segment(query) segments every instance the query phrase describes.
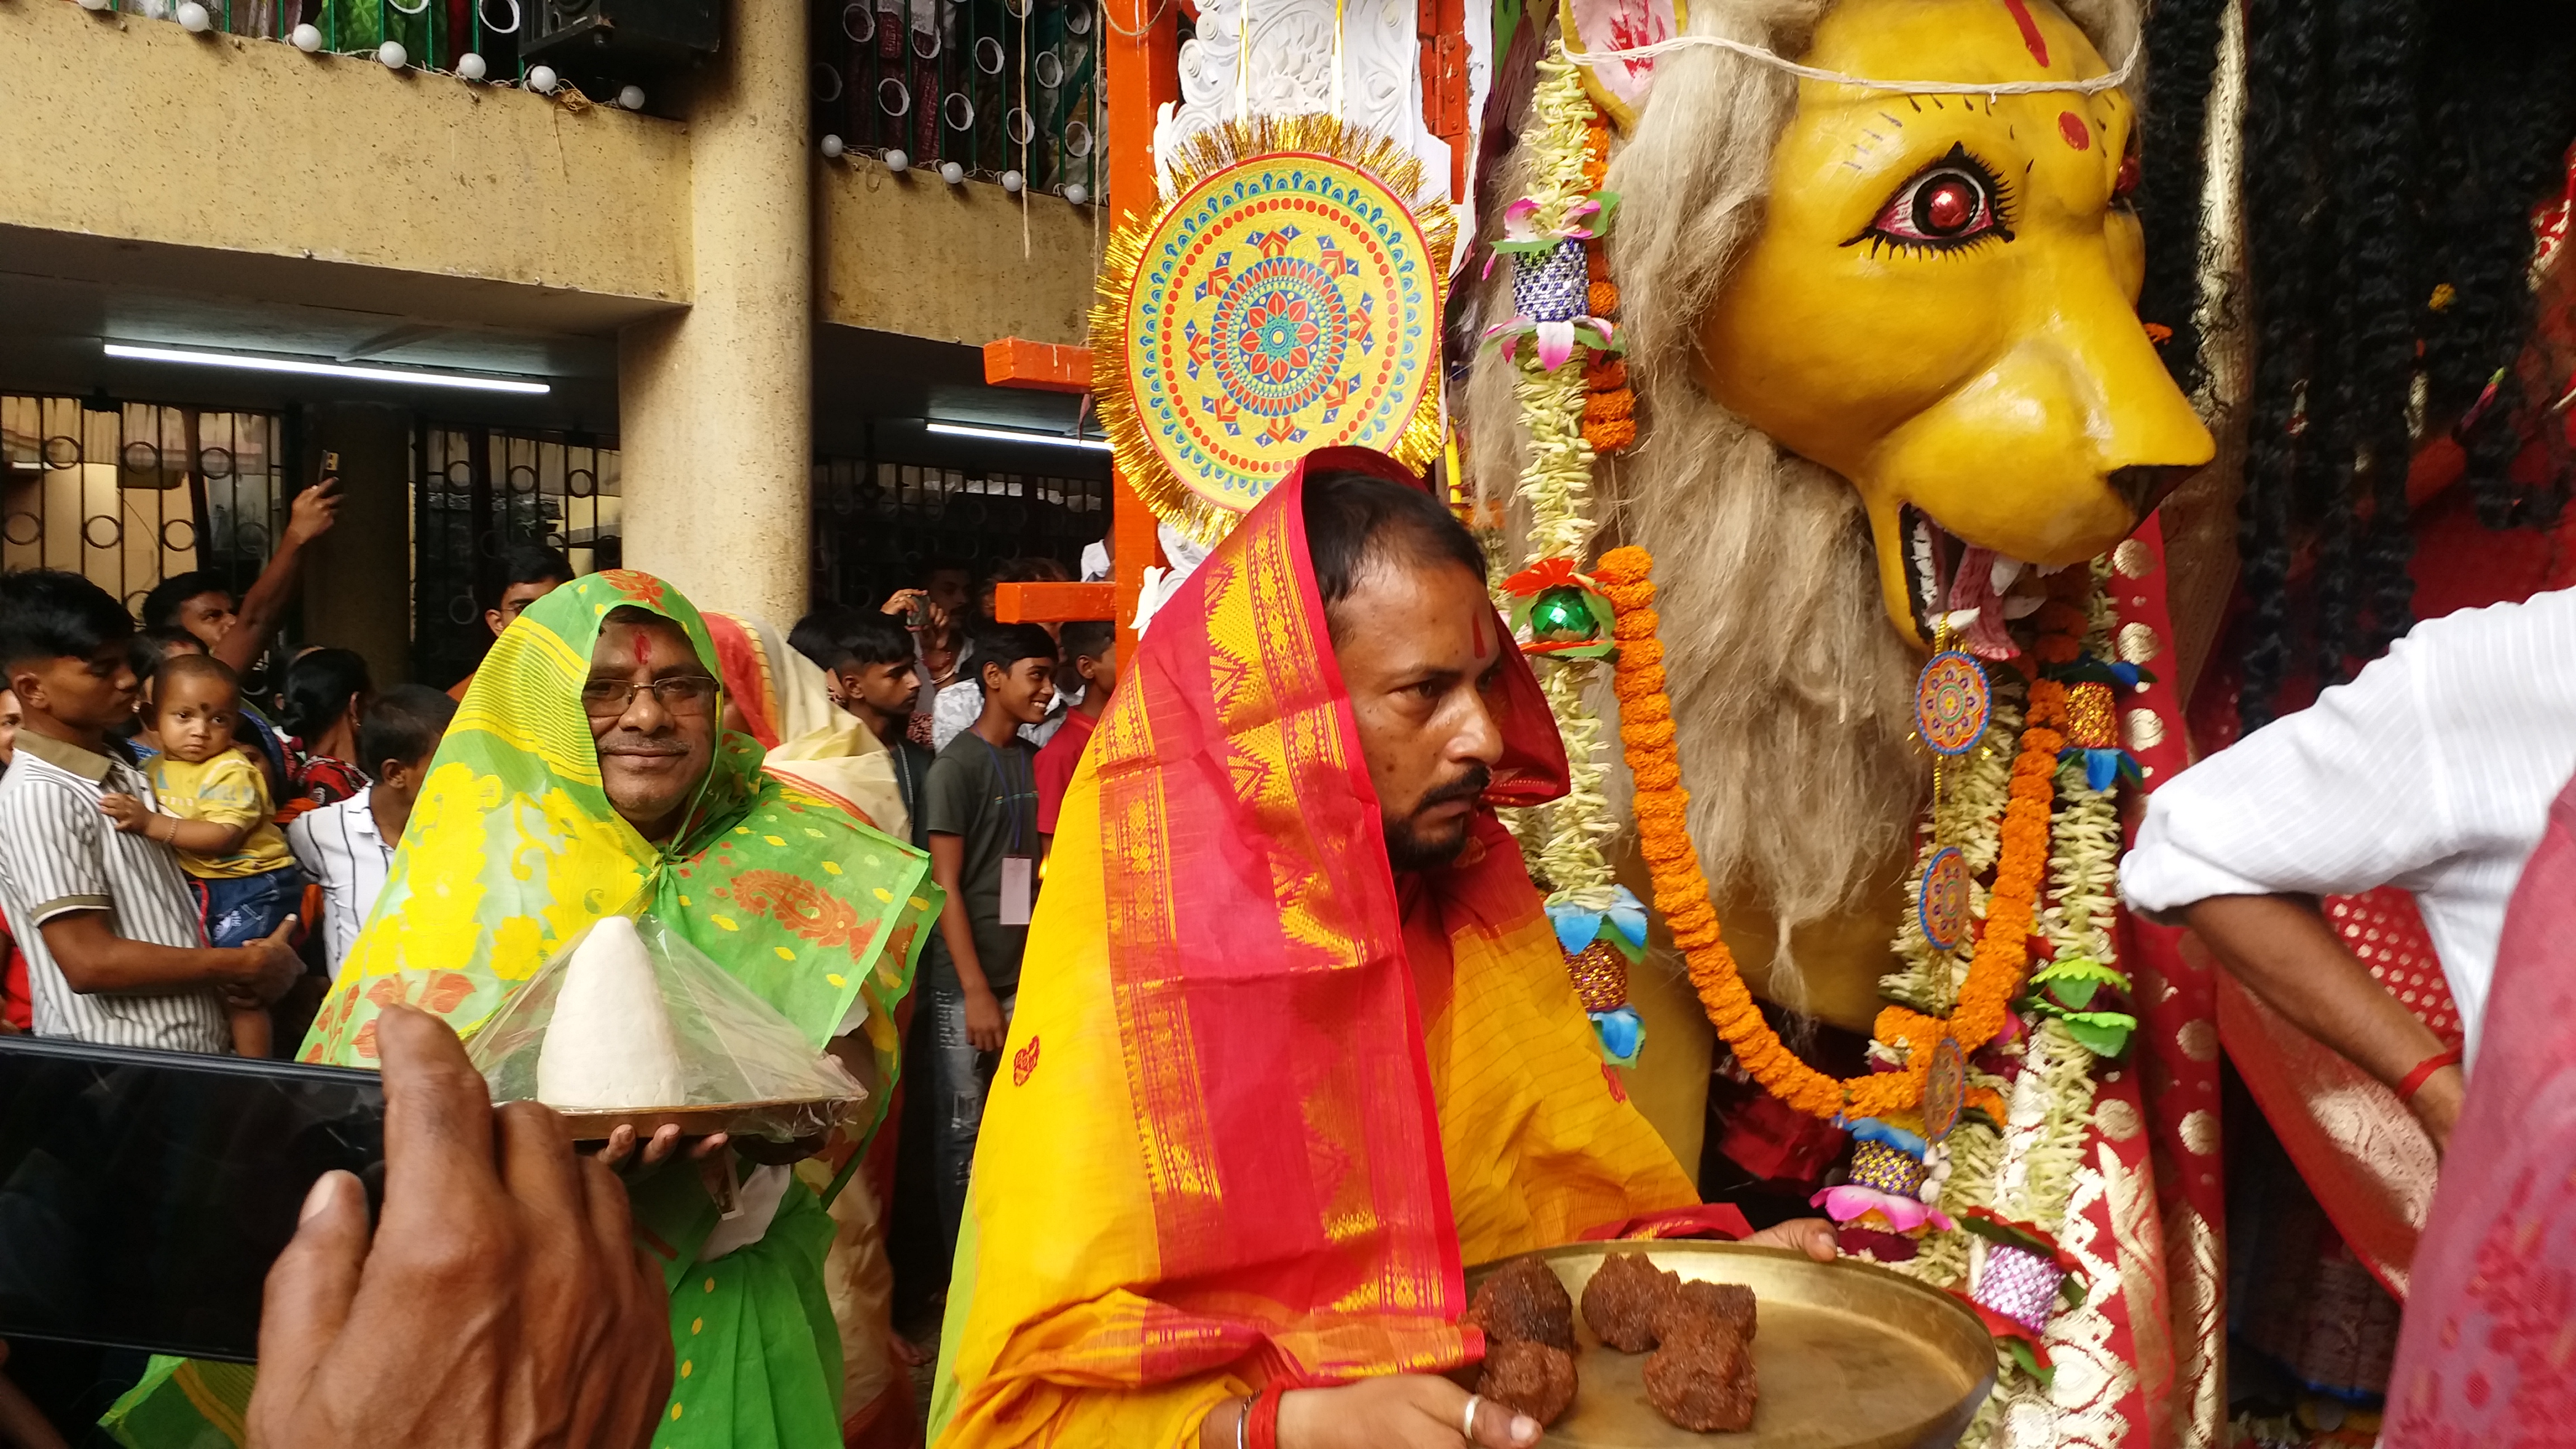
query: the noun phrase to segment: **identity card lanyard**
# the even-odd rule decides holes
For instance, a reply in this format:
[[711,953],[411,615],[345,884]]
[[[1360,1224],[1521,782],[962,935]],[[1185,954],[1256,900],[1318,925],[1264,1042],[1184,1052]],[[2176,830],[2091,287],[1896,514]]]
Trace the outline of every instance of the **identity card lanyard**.
[[[1000,750],[978,732],[975,737],[985,745],[994,762],[1011,822],[1010,852],[1003,858],[998,923],[1004,926],[1027,926],[1032,919],[1035,873],[1035,861],[1023,815],[1023,795]],[[1028,794],[1034,795],[1033,771]]]

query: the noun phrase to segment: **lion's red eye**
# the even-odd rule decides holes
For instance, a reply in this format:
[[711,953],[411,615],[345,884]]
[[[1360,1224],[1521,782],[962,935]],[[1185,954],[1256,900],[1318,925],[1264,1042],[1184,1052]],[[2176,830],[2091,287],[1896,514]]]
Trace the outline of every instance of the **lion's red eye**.
[[1868,229],[1846,245],[1867,242],[1920,250],[1951,250],[1989,239],[2010,241],[2004,215],[2007,197],[1991,171],[1960,147],[1954,147],[1950,154],[1909,179],[1886,201]]
[[1915,229],[1928,236],[1945,238],[1958,236],[1977,220],[1986,202],[1972,178],[1947,174],[1918,189],[1912,209]]

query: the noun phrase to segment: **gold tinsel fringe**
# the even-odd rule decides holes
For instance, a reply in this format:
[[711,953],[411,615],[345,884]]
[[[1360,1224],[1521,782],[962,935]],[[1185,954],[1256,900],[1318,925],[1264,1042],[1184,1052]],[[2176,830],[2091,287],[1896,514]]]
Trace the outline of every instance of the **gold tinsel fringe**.
[[[1223,539],[1241,515],[1194,492],[1156,451],[1127,386],[1128,308],[1146,244],[1175,201],[1234,164],[1273,153],[1321,154],[1368,173],[1406,205],[1426,243],[1432,275],[1432,311],[1425,334],[1435,341],[1440,337],[1457,221],[1446,202],[1419,203],[1425,183],[1420,160],[1393,139],[1323,113],[1238,120],[1188,137],[1171,164],[1170,198],[1120,224],[1106,245],[1089,319],[1094,404],[1121,474],[1157,517],[1197,543],[1212,546]],[[1442,368],[1433,358],[1418,408],[1388,452],[1407,468],[1420,471],[1442,452],[1441,403]]]

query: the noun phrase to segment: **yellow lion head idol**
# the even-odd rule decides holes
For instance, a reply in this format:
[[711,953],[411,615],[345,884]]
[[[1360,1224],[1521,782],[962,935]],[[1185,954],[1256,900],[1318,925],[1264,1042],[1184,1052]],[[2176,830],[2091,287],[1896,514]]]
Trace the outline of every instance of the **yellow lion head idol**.
[[[1636,448],[1599,469],[1615,534],[1653,549],[1693,832],[1744,966],[1776,998],[1861,1030],[1875,1011],[1893,902],[1929,774],[1910,739],[1912,680],[1940,617],[1981,594],[1998,606],[2024,571],[2079,563],[2116,545],[2184,472],[2211,459],[2214,442],[2168,375],[2135,310],[2144,256],[2133,210],[2135,104],[2117,87],[1995,93],[1871,88],[1800,78],[1752,56],[1699,45],[1660,58],[1650,99],[1608,176],[1623,205],[1608,244],[1642,427]],[[1688,26],[1840,75],[1944,87],[2080,81],[2107,76],[2137,41],[2135,0],[1697,0]],[[1487,362],[1470,385],[1469,413],[1486,490],[1507,494],[1520,459],[1486,440],[1513,436],[1508,368]]]

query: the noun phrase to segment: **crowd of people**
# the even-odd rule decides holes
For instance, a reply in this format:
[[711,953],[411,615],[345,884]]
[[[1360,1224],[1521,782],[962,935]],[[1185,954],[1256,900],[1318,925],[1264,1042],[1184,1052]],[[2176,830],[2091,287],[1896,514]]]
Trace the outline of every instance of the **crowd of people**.
[[[345,1173],[321,1179],[269,1284],[257,1393],[240,1406],[254,1443],[512,1442],[534,1412],[586,1443],[1010,1443],[1531,1444],[1539,1426],[1434,1374],[1361,1371],[1463,1356],[1454,1270],[1620,1224],[1702,1212],[1692,1179],[1605,1072],[1520,856],[1493,812],[1565,790],[1566,760],[1535,678],[1489,603],[1475,540],[1392,463],[1344,458],[1285,480],[1181,590],[1133,660],[1105,622],[1003,623],[968,569],[942,567],[878,605],[818,609],[788,629],[695,606],[649,574],[580,575],[542,549],[509,559],[486,613],[492,652],[457,691],[375,683],[347,650],[272,651],[300,550],[330,527],[330,491],[305,494],[279,557],[242,601],[195,574],[155,589],[140,624],[103,588],[62,571],[0,575],[0,881],[9,1029],[103,1045],[372,1065],[385,1073],[388,1182],[377,1228]],[[2576,1157],[2551,1090],[2565,1066],[2565,892],[2576,861],[2564,656],[2576,607],[2547,595],[2426,624],[2348,685],[2184,773],[2153,796],[2122,880],[2136,908],[2190,924],[2256,995],[2398,1092],[2452,1159],[2422,1253],[2390,1410],[2395,1426],[2487,1415],[2497,1382],[2545,1393],[2566,1365],[2516,1335],[2564,1286],[2549,1241]],[[709,951],[871,1087],[872,1120],[787,1149],[623,1128],[587,1160],[532,1103],[495,1109],[449,1029],[486,1016],[535,965],[534,919],[568,937],[632,898]],[[0,1366],[0,1440],[67,1444],[166,1386],[201,1413],[214,1393],[187,1362],[24,1342]],[[2393,881],[2416,892],[2470,1033],[2448,1051],[2317,918],[2314,898]],[[1243,1345],[1267,1341],[1355,1382],[1304,1391],[1246,1367]],[[1351,1201],[1303,1197],[1317,1151],[1367,1165]],[[1832,1259],[1827,1226],[1795,1221],[1753,1236]],[[1217,1160],[1276,1195],[1205,1194],[1192,1176]],[[672,1160],[723,1161],[723,1212]],[[911,1374],[937,1353],[929,1424],[914,1416]],[[458,935],[435,905],[470,884],[479,905]],[[996,568],[1000,581],[1062,579],[1043,559]],[[452,985],[415,994],[417,951]]]
[[[360,654],[331,646],[278,647],[306,552],[334,523],[335,484],[300,494],[278,552],[245,596],[211,573],[176,574],[145,596],[139,621],[107,591],[77,574],[32,569],[0,578],[0,1020],[0,1030],[119,1047],[329,1061],[327,999],[389,893],[406,889],[396,854],[460,708],[531,709],[525,678],[475,697],[478,676],[518,659],[499,643],[529,608],[582,580],[561,552],[531,545],[500,559],[482,614],[495,645],[483,668],[446,688],[375,681]],[[718,726],[759,743],[765,774],[913,847],[947,899],[919,957],[919,989],[894,1004],[906,1044],[868,1082],[901,1081],[902,1114],[879,1151],[878,1201],[861,1208],[876,1241],[850,1276],[899,1279],[901,1293],[860,1291],[844,1345],[883,1362],[850,1371],[847,1386],[877,1385],[892,1444],[918,1435],[906,1372],[929,1352],[891,1330],[895,1315],[928,1338],[949,1274],[982,1105],[1006,1025],[1048,838],[1083,745],[1117,683],[1116,634],[1104,623],[1005,625],[992,621],[993,582],[1069,578],[1054,559],[1023,559],[977,574],[942,563],[880,605],[820,608],[782,635],[761,621],[709,611],[700,620],[708,650],[671,631],[681,684],[649,679],[588,710],[605,777],[619,760],[658,764],[663,742],[625,740],[636,713],[681,720],[699,700],[692,655],[708,651],[704,700],[723,699]],[[0,1365],[0,1441],[80,1440],[149,1370],[141,1354],[21,1340],[15,1377]],[[406,1025],[414,1058],[454,1055]],[[326,1181],[307,1217],[338,1221]],[[393,1070],[396,1015],[375,1040]],[[664,1141],[641,1144],[641,1159],[669,1155]]]

